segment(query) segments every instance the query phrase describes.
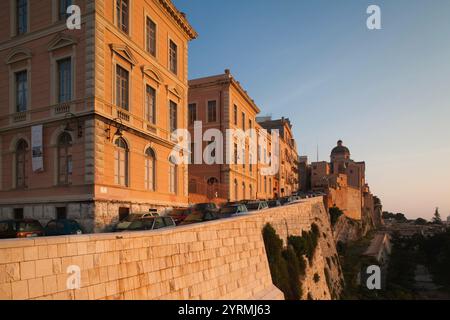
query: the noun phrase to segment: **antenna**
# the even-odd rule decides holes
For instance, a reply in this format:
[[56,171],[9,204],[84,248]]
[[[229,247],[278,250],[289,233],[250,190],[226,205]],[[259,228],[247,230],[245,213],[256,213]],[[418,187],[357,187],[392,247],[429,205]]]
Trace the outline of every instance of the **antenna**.
[[317,162],[319,162],[319,144],[317,144],[317,155],[316,153],[317,158]]

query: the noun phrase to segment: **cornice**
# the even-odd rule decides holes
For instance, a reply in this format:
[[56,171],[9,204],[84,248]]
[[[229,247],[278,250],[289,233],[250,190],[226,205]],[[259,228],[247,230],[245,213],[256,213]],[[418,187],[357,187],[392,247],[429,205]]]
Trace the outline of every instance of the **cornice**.
[[159,0],[159,2],[166,11],[172,17],[188,36],[190,40],[196,39],[198,36],[197,32],[194,29],[189,23],[184,14],[178,10],[172,2],[171,0]]

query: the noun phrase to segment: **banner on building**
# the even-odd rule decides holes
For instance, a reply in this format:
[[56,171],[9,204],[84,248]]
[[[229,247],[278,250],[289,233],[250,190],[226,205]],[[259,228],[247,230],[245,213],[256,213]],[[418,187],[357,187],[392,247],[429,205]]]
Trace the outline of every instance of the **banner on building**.
[[43,127],[42,125],[32,126],[32,166],[33,172],[41,172],[44,170],[43,165]]

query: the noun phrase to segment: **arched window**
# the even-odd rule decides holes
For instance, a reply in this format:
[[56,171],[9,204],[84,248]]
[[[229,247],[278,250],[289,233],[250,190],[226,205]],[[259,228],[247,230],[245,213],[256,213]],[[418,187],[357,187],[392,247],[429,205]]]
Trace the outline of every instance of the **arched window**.
[[236,202],[238,199],[239,201],[238,188],[238,183],[236,179],[234,181],[234,194]]
[[246,186],[244,182],[242,184],[242,194],[244,201],[246,198]]
[[15,162],[16,170],[16,188],[26,188],[28,183],[27,171],[28,149],[28,143],[24,140],[22,139],[18,141],[16,148],[16,159],[15,157],[16,164]]
[[145,186],[147,190],[154,191],[156,190],[156,182],[155,178],[156,174],[156,157],[154,152],[152,148],[148,148],[145,153]]
[[177,169],[178,167],[174,158],[172,157],[170,157],[169,162],[169,192],[175,194],[177,193],[177,184],[178,180],[177,173]]
[[272,182],[272,178],[269,178],[269,193],[272,194],[273,190]]
[[210,200],[212,198],[217,198],[219,195],[219,183],[218,179],[214,177],[210,177],[207,181],[207,196]]
[[57,144],[58,166],[58,183],[63,185],[66,184],[70,184],[72,181],[72,139],[69,133],[65,132],[59,136]]
[[251,183],[249,186],[249,193],[250,197],[248,198],[253,199],[253,188]]
[[116,149],[115,152],[115,183],[122,186],[128,186],[129,180],[129,175],[128,171],[129,163],[129,150],[127,144],[124,139],[118,138],[115,142]]

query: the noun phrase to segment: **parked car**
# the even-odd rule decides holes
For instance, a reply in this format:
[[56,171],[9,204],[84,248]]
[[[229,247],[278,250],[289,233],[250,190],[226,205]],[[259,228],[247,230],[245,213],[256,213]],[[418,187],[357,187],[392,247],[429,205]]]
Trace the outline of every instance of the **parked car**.
[[44,230],[42,226],[39,221],[31,219],[22,219],[18,220],[10,220],[0,221],[0,239],[13,238],[25,238],[43,236],[44,234]]
[[150,217],[152,217],[156,215],[152,212],[147,212],[149,213],[133,213],[128,215],[123,219],[119,221],[122,222],[132,222],[143,218]]
[[194,211],[206,212],[210,212],[217,213],[219,210],[218,206],[214,203],[197,203],[199,204],[195,204],[190,208]]
[[175,208],[177,209],[173,209],[172,212],[169,213],[169,216],[172,217],[177,225],[179,224],[189,216],[193,211],[193,209],[191,208]]
[[217,213],[204,211],[206,212],[198,211],[196,211],[192,213],[179,224],[182,225],[186,225],[203,222],[211,221],[219,219],[219,215],[218,217]]
[[115,230],[117,232],[134,231],[155,230],[165,228],[172,228],[176,226],[175,221],[170,217],[152,216],[138,219],[126,224],[124,223],[119,223]]
[[71,235],[75,235],[75,234],[79,235],[83,233],[83,231],[81,227],[78,223],[77,221],[68,219],[56,219],[58,220],[53,220],[49,221],[44,229],[44,234],[47,236]]
[[246,204],[248,210],[251,211],[257,211],[261,210],[269,208],[268,207],[268,203],[265,201],[253,201]]
[[219,217],[221,218],[225,218],[237,216],[248,213],[248,210],[245,204],[227,204],[221,208],[219,212]]
[[293,198],[289,196],[285,196],[287,197],[283,197],[279,199],[279,200],[282,205],[286,205],[292,202],[293,200]]
[[269,207],[270,208],[282,206],[281,202],[278,200],[271,200],[267,202]]

